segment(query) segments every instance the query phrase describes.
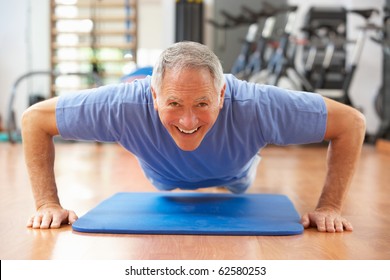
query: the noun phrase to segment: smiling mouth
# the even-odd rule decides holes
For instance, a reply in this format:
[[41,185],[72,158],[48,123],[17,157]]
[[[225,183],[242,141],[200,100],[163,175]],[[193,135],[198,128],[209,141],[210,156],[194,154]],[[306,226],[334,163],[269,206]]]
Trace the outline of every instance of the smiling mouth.
[[185,130],[178,127],[176,127],[181,133],[186,134],[192,134],[196,132],[197,130],[198,132],[199,127],[196,128],[192,130]]

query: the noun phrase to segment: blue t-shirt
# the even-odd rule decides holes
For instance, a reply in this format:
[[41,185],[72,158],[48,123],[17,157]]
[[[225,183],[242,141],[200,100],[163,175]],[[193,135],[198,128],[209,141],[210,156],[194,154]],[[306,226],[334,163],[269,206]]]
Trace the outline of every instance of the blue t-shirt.
[[197,149],[193,151],[183,151],[178,147],[161,122],[157,113],[154,109],[150,85],[150,77],[130,83],[117,84],[60,96],[56,111],[57,126],[61,136],[66,139],[81,140],[93,140],[107,142],[117,142],[137,157],[144,172],[154,185],[161,189],[172,189],[176,188],[191,189],[214,186],[225,186],[246,176],[259,150],[268,144],[284,145],[312,143],[322,141],[326,130],[327,112],[324,100],[320,95],[310,93],[290,91],[271,86],[255,84],[239,80],[231,75],[225,75],[226,87],[224,105],[215,123]]

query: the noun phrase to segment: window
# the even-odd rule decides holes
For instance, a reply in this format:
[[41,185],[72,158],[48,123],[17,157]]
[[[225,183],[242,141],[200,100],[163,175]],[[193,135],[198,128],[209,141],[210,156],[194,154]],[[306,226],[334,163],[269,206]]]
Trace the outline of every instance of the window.
[[52,77],[51,88],[51,96],[59,95],[70,90],[77,90],[94,86],[98,81],[105,84],[118,82],[121,77],[135,70],[137,43],[137,0],[51,0],[51,68],[59,74]]

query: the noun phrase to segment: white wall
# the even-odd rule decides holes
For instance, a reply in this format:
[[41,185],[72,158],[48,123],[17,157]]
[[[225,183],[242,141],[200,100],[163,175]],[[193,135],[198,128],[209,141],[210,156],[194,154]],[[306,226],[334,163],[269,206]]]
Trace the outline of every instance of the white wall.
[[[24,12],[18,7],[25,4],[23,0],[16,0],[11,2],[5,1],[0,1],[0,77],[0,114],[4,119],[6,110],[5,110],[9,90],[13,80],[19,67],[26,68],[25,53],[25,48],[24,35],[20,36],[19,34],[24,34],[25,22]],[[18,62],[18,67],[14,64]],[[18,18],[21,20],[14,20]]]
[[[3,119],[3,125],[5,126],[9,105],[9,99],[12,86],[18,77],[27,72],[34,70],[48,70],[50,66],[49,61],[49,0],[19,0],[9,1],[1,0],[0,3],[0,94],[0,114]],[[49,77],[40,77],[36,79],[27,79],[22,82],[18,88],[15,104],[16,111],[18,115],[27,107],[28,101],[28,93],[48,93],[49,85]]]
[[165,47],[164,42],[168,32],[165,32],[167,23],[170,19],[163,16],[164,7],[163,2],[173,2],[169,0],[138,0],[138,40],[137,63],[139,67],[148,66],[153,65],[157,57]]

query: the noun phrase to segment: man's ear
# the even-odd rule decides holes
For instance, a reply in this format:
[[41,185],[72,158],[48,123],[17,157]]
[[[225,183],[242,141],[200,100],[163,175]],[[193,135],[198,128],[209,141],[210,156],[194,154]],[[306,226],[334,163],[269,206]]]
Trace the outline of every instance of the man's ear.
[[154,88],[152,86],[151,89],[153,100],[154,109],[157,111],[158,111],[157,96],[157,94]]
[[224,100],[225,93],[226,87],[226,83],[225,83],[222,88],[220,92],[219,99],[219,109],[222,109],[223,108]]

